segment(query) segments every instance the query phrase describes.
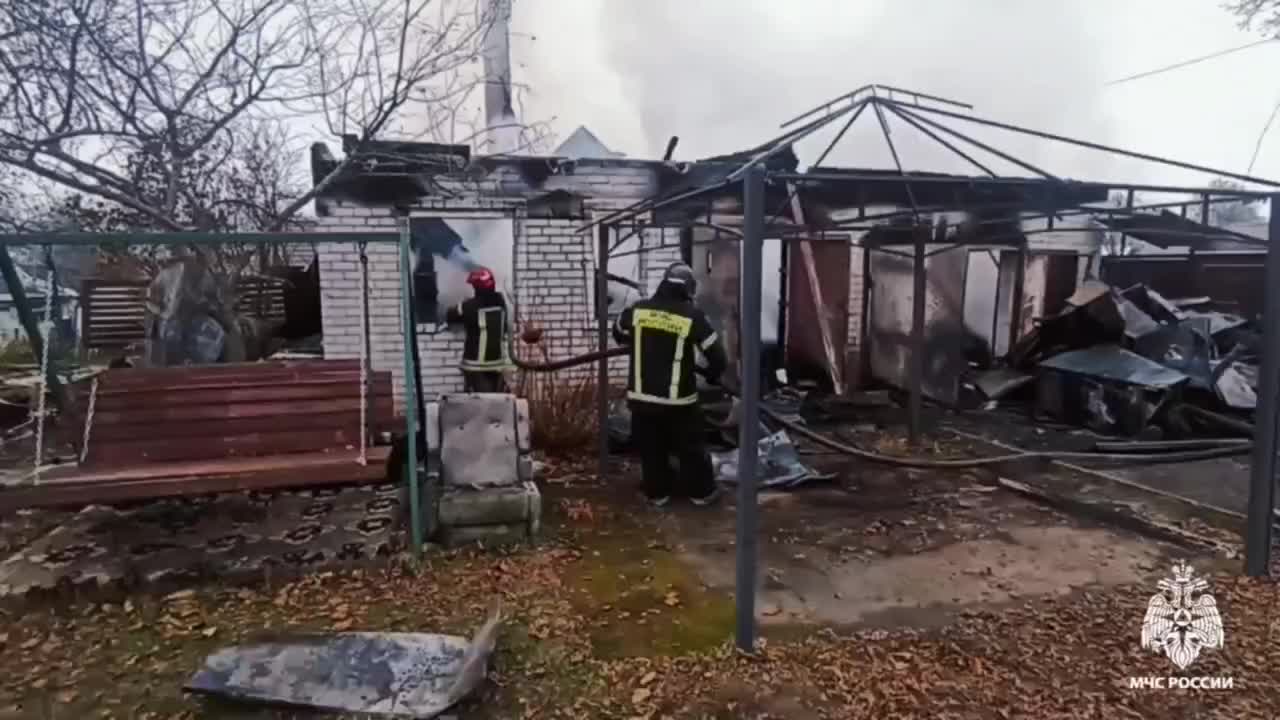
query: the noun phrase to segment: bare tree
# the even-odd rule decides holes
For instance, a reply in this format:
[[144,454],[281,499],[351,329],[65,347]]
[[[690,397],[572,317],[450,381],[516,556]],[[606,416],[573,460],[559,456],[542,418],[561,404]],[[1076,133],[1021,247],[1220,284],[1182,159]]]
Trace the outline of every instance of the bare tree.
[[[355,136],[355,147],[328,174],[294,196],[266,198],[221,197],[217,202],[253,204],[238,211],[256,216],[262,230],[282,230],[357,159],[367,143],[418,124],[418,134],[440,137],[453,107],[463,107],[482,79],[476,70],[484,34],[495,18],[496,0],[35,0],[5,4],[0,13],[0,163],[127,211],[150,227],[169,230],[228,229],[203,211],[218,213],[226,207],[199,208],[191,203],[205,172],[234,164],[234,150],[264,122],[303,124],[318,121],[329,134]],[[138,183],[137,166],[147,166],[147,183]],[[276,172],[265,167],[249,171],[241,164],[236,172]]]
[[[183,226],[207,232],[230,233],[276,227],[298,228],[304,224],[301,216],[282,217],[283,210],[306,191],[300,172],[300,156],[282,129],[273,124],[255,124],[242,133],[228,133],[199,153],[180,162],[171,162],[160,147],[152,146],[126,156],[124,173],[138,198],[152,205],[162,205],[170,187],[178,188],[169,215]],[[91,232],[141,232],[165,229],[151,215],[114,202],[83,194],[70,195],[61,207],[63,214],[77,230]],[[261,271],[287,260],[286,248],[248,245],[230,240],[212,249],[195,246],[185,248],[186,253],[202,255],[219,274],[238,278],[256,259]],[[171,255],[169,246],[135,245],[128,247],[103,246],[103,259],[110,265],[126,265],[150,278]]]
[[1240,19],[1242,27],[1249,29],[1257,29],[1271,36],[1280,36],[1280,0],[1231,0],[1225,4],[1226,9]]

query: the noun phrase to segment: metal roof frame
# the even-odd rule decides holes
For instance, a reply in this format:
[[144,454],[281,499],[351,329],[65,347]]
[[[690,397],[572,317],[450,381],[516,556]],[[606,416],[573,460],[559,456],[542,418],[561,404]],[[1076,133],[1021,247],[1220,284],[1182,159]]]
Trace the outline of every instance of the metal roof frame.
[[[786,132],[747,152],[737,168],[694,188],[647,198],[580,228],[597,231],[597,296],[606,296],[611,231],[630,223],[631,227],[682,227],[711,224],[710,202],[705,224],[685,217],[675,222],[659,220],[655,211],[736,189],[742,198],[740,301],[741,387],[736,532],[736,637],[739,648],[751,653],[755,646],[754,588],[756,583],[758,512],[755,481],[759,427],[761,248],[778,219],[803,188],[818,185],[859,183],[902,185],[910,206],[876,217],[882,229],[891,220],[910,217],[913,222],[913,324],[909,413],[912,439],[918,434],[922,399],[925,267],[930,239],[920,230],[923,209],[914,190],[936,182],[963,183],[970,188],[996,188],[1029,181],[999,176],[975,156],[979,150],[1032,172],[1038,187],[1067,198],[1080,188],[1124,191],[1128,197],[1124,208],[1092,207],[1082,202],[1063,207],[1025,207],[1046,219],[1044,231],[1017,229],[1022,244],[1033,232],[1097,231],[1089,227],[1054,228],[1055,219],[1068,215],[1141,217],[1143,208],[1134,206],[1135,191],[1175,192],[1198,196],[1206,222],[1209,204],[1225,200],[1271,199],[1270,239],[1280,241],[1280,182],[1211,168],[994,121],[957,111],[973,109],[965,103],[884,85],[869,85],[837,97],[782,124]],[[1197,171],[1269,188],[1265,190],[1081,182],[1060,177],[935,120],[944,117],[1186,170]],[[1269,573],[1275,484],[1277,431],[1280,417],[1280,292],[1267,292],[1263,358],[1246,539],[1246,569],[1251,576]],[[897,173],[829,172],[820,165],[868,107],[873,108]],[[891,114],[975,167],[984,176],[932,178],[905,172],[887,121]],[[770,171],[766,164],[770,158],[827,125],[848,117],[809,173]],[[782,233],[812,235],[852,228],[869,220],[862,206],[858,217],[834,227],[813,228],[800,223],[782,229]],[[602,358],[597,365],[599,427],[604,427],[608,412],[608,362]],[[766,187],[771,183],[784,185],[788,197],[770,218],[766,207]],[[1267,252],[1268,287],[1280,289],[1280,253]],[[598,341],[602,349],[608,344],[608,310],[597,302]],[[1170,232],[1222,237],[1223,232],[1186,231],[1191,221],[1180,218]],[[607,437],[600,433],[600,472],[603,479],[607,469]],[[1186,209],[1193,201],[1165,205]]]
[[[630,222],[677,204],[717,194],[738,187],[747,171],[839,119],[845,120],[838,133],[813,164],[811,172],[766,172],[766,183],[789,183],[792,195],[808,185],[837,183],[902,184],[910,195],[915,184],[961,183],[973,188],[995,187],[1035,183],[1051,193],[1060,188],[1066,194],[1083,187],[1113,191],[1175,193],[1200,196],[1200,203],[1269,198],[1280,186],[1280,181],[1199,165],[1019,126],[974,115],[970,104],[921,92],[874,83],[843,94],[781,124],[785,131],[743,154],[738,167],[716,180],[672,194],[651,196],[579,228],[581,233],[600,225],[617,225]],[[926,115],[962,121],[1019,135],[1057,142],[1179,169],[1196,171],[1269,188],[1265,189],[1239,189],[1135,183],[1090,182],[1062,178]],[[828,172],[821,164],[869,106],[875,113],[896,168],[896,173]],[[904,170],[888,126],[890,114],[980,170],[984,176],[942,176],[914,175]],[[1030,171],[1036,177],[1032,180],[1000,176],[974,156],[979,150]],[[883,219],[908,215],[918,216],[923,208],[910,201],[911,206]],[[648,223],[652,227],[681,227],[681,222]],[[1099,213],[1116,214],[1116,208],[1096,208]],[[731,162],[736,156],[720,156],[715,162]],[[1172,207],[1198,204],[1190,200],[1168,206]],[[959,145],[969,145],[971,153]],[[1093,208],[1079,208],[1092,213]]]

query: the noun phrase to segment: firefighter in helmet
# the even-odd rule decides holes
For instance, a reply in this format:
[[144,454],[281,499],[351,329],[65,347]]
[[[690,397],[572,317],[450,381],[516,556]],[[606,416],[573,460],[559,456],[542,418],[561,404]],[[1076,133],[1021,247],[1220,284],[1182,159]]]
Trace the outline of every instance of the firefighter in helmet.
[[[719,494],[704,437],[704,428],[694,375],[696,371],[712,383],[717,382],[728,364],[724,348],[704,313],[695,306],[696,282],[692,269],[682,262],[669,265],[655,294],[622,311],[612,331],[618,344],[631,347],[628,398],[632,416],[632,437],[642,455],[643,488],[647,499],[658,508],[667,504],[676,490],[688,496],[694,504],[706,505],[715,501]],[[679,483],[675,483],[669,459],[674,455],[679,462]],[[696,355],[701,354],[707,365],[697,368]]]
[[451,324],[463,324],[465,331],[464,349],[460,365],[464,378],[465,392],[492,393],[507,392],[503,371],[509,369],[508,342],[510,328],[508,311],[504,297],[497,290],[493,273],[484,267],[469,272],[467,281],[474,289],[474,296],[447,310],[446,321]]

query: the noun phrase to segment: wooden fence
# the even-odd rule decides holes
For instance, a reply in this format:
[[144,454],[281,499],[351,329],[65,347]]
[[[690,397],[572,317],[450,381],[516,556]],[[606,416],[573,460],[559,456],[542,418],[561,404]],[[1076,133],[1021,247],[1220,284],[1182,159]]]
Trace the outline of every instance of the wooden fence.
[[[84,350],[117,350],[142,342],[145,338],[146,299],[148,283],[139,281],[120,281],[97,279],[87,279],[82,283],[81,298]],[[238,287],[237,311],[242,314],[267,319],[285,317],[285,286],[283,281],[255,278],[242,281]]]

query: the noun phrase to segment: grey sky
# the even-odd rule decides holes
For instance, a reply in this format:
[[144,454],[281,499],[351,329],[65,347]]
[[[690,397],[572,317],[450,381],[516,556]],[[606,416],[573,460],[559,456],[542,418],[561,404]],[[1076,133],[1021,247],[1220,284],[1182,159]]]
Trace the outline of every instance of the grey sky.
[[[1280,64],[1280,42],[1128,84],[1106,88],[1106,81],[1251,41],[1258,36],[1242,30],[1216,0],[594,0],[516,0],[512,48],[517,78],[531,87],[524,106],[528,118],[551,119],[561,137],[582,123],[614,149],[641,158],[659,157],[670,134],[682,137],[676,158],[687,159],[743,149],[776,134],[778,123],[835,95],[869,83],[890,84],[971,102],[981,116],[1240,172],[1247,167],[1258,133],[1280,96],[1280,83],[1267,81]],[[1069,177],[1201,184],[1208,178],[1040,141],[1018,141],[994,132],[973,133],[1055,173]],[[833,164],[887,166],[889,162],[873,116],[867,114],[830,160]],[[912,129],[901,125],[894,133],[909,168],[970,171],[934,149]],[[1280,126],[1263,149],[1254,174],[1280,178]],[[801,147],[802,161],[811,161],[827,142],[823,137]],[[1028,174],[995,161],[996,171]]]

